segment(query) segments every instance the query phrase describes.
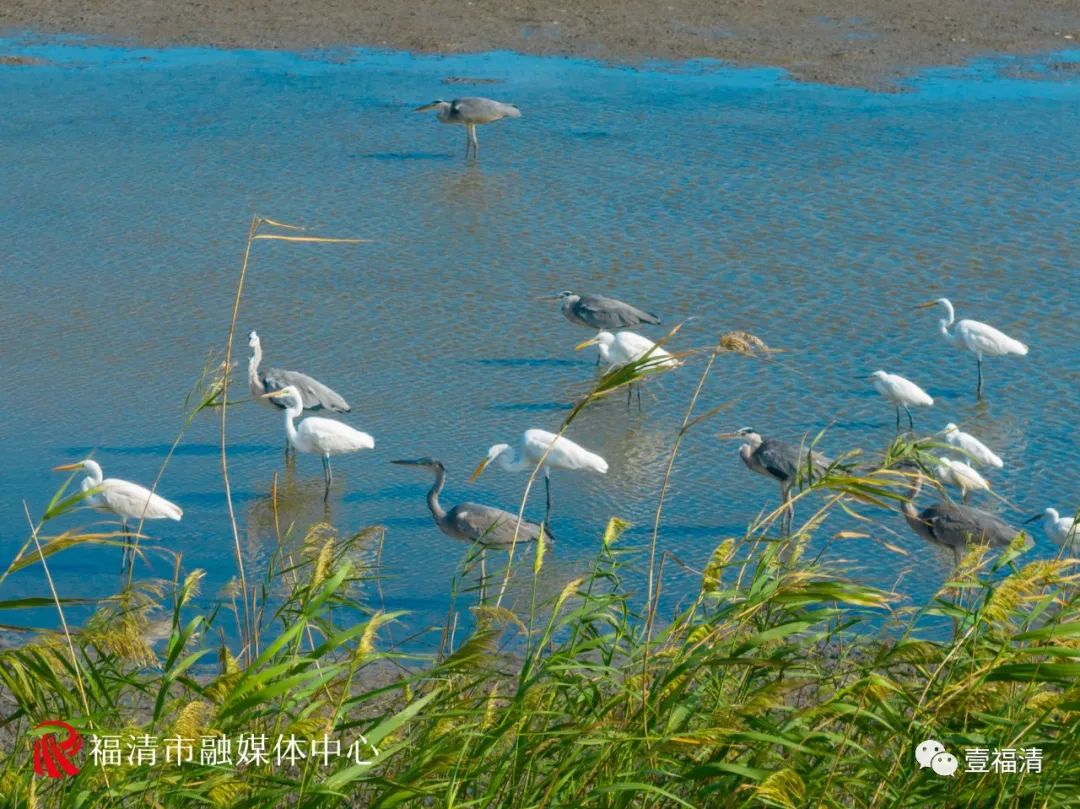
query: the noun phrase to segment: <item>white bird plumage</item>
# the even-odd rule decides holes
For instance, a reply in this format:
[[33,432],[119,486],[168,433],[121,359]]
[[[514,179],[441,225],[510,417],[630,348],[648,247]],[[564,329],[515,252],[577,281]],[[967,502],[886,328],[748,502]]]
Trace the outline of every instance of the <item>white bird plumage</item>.
[[960,489],[962,500],[966,502],[970,491],[989,490],[990,486],[987,480],[969,464],[944,457],[940,457],[937,469],[937,477],[944,483],[950,484]]
[[956,424],[949,422],[941,433],[946,443],[960,450],[973,460],[983,465],[999,468],[1003,467],[1003,460],[981,441],[970,434],[960,430]]
[[1080,545],[1077,541],[1077,533],[1080,529],[1075,523],[1075,517],[1065,516],[1060,516],[1058,511],[1053,508],[1046,508],[1043,512],[1026,521],[1027,523],[1042,519],[1045,533],[1049,539],[1059,545],[1069,544],[1071,549],[1076,548]]
[[479,464],[471,477],[470,482],[475,480],[489,464],[494,463],[505,472],[531,472],[543,459],[542,468],[545,479],[548,514],[551,507],[550,484],[550,472],[554,469],[591,472],[605,475],[609,468],[605,459],[567,438],[545,430],[533,428],[522,433],[517,449],[506,443],[495,444],[489,448],[486,458]]
[[97,510],[113,513],[120,518],[125,541],[121,570],[127,570],[129,563],[133,562],[133,549],[127,526],[129,520],[146,520],[169,519],[179,522],[184,514],[180,507],[137,483],[117,478],[104,478],[101,466],[91,458],[55,467],[53,471],[71,471],[84,470],[87,474],[80,483],[81,492],[92,492],[85,499],[86,503]]
[[679,360],[651,340],[637,333],[626,331],[616,333],[601,331],[594,337],[577,345],[574,350],[580,350],[592,345],[597,346],[601,362],[610,370],[640,360],[648,354],[647,368],[673,368],[681,364]]
[[279,399],[285,406],[285,431],[290,443],[297,451],[322,456],[326,488],[324,498],[328,498],[330,486],[333,478],[329,460],[332,455],[344,454],[374,448],[374,437],[338,421],[320,417],[307,417],[297,426],[293,421],[303,413],[302,399],[298,390],[290,385],[265,396]]
[[[946,317],[939,321],[939,330],[944,339],[952,345],[970,352],[976,356],[978,369],[977,397],[981,398],[983,385],[982,363],[984,356],[1018,355],[1023,356],[1028,353],[1028,346],[983,322],[967,319],[956,321],[954,307],[948,298],[939,298],[920,305],[916,308],[927,308],[940,305],[946,310]],[[953,332],[948,330],[953,326]]]
[[876,391],[896,407],[896,425],[898,431],[900,424],[900,410],[901,406],[906,411],[909,419],[909,425],[913,430],[913,421],[909,406],[924,406],[928,407],[933,405],[933,398],[915,383],[899,375],[879,370],[871,374],[872,384]]

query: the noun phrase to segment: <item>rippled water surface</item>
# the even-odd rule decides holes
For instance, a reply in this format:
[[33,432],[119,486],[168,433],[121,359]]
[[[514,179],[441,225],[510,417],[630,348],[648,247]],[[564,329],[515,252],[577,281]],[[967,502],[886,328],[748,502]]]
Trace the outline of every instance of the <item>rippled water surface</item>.
[[[510,441],[528,426],[555,428],[593,376],[593,356],[572,351],[588,334],[533,297],[568,287],[613,293],[660,313],[667,325],[694,316],[672,343],[675,349],[704,348],[729,329],[746,329],[785,351],[770,364],[723,356],[704,388],[700,408],[728,407],[688,436],[676,464],[660,543],[691,568],[702,567],[713,547],[777,501],[777,486],[748,472],[717,431],[745,426],[794,440],[827,427],[823,450],[881,449],[893,433],[893,412],[860,377],[880,367],[912,377],[937,397],[933,410],[916,412],[916,426],[930,431],[954,420],[992,445],[1008,462],[991,480],[1010,505],[979,498],[1015,522],[1049,505],[1070,512],[1080,504],[1075,424],[1079,400],[1080,81],[1011,81],[990,66],[925,76],[898,95],[796,84],[774,71],[733,70],[707,64],[631,69],[503,54],[445,57],[355,52],[309,55],[183,50],[145,52],[9,39],[0,51],[40,58],[42,65],[0,66],[0,355],[3,383],[0,555],[6,562],[29,534],[22,502],[37,516],[61,479],[49,467],[94,453],[108,474],[150,483],[182,423],[184,399],[208,356],[224,344],[248,221],[253,213],[308,226],[317,235],[372,237],[364,246],[256,244],[241,308],[236,348],[244,370],[247,330],[258,328],[269,364],[307,371],[344,393],[355,409],[346,421],[376,436],[376,450],[338,460],[329,517],[344,532],[385,524],[383,604],[417,611],[417,626],[440,621],[463,548],[438,534],[425,509],[426,474],[387,463],[398,457],[439,456],[451,472],[444,504],[468,498],[512,507],[526,478],[491,471],[470,487],[465,480],[490,443]],[[554,480],[556,546],[545,567],[545,587],[557,589],[594,554],[607,516],[634,521],[624,545],[645,548],[668,450],[703,363],[693,358],[685,368],[647,385],[640,414],[618,397],[589,408],[568,433],[611,461],[606,478],[561,475]],[[235,569],[216,447],[217,420],[204,415],[190,427],[159,487],[186,510],[182,524],[152,525],[153,534],[209,574],[203,598],[215,599]],[[231,476],[248,564],[257,571],[274,547],[269,487],[283,467],[281,417],[249,403],[230,411]],[[897,517],[878,511],[884,527],[831,548],[865,579],[922,601],[947,577],[950,557],[924,546]],[[987,403],[975,404],[975,361],[939,339],[935,314],[911,306],[940,295],[1031,345],[1030,356],[987,361]],[[464,162],[464,132],[410,111],[419,103],[456,94],[485,94],[519,103],[524,117],[480,129],[480,163]],[[97,548],[55,556],[51,571],[66,596],[100,596],[118,586],[119,553]],[[324,516],[320,461],[306,455],[284,479],[281,524],[304,526]],[[25,573],[6,582],[4,597],[46,594],[44,581]],[[695,576],[672,568],[665,592],[673,602],[696,587]],[[497,84],[443,86],[450,75],[499,80]],[[170,575],[169,563],[155,556],[139,575]],[[820,539],[852,526],[838,516],[825,523]],[[1056,551],[1039,531],[1036,554]]]

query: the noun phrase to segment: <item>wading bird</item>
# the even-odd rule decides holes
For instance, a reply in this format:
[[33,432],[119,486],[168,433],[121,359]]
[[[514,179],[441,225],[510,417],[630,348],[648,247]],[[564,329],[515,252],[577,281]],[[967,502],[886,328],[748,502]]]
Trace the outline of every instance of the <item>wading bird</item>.
[[876,391],[896,407],[896,428],[899,433],[900,426],[900,409],[902,406],[909,419],[909,426],[913,431],[913,421],[909,406],[933,406],[933,398],[917,385],[904,377],[879,370],[869,376]]
[[[336,412],[349,412],[351,408],[344,398],[330,388],[309,376],[299,372],[272,368],[261,372],[259,368],[262,358],[261,340],[254,330],[249,333],[249,346],[252,351],[248,368],[249,388],[253,398],[271,408],[281,409],[285,406],[278,400],[264,395],[281,390],[287,386],[292,386],[300,393],[304,410],[316,411],[325,409]],[[290,445],[286,440],[286,454]]]
[[467,136],[466,158],[468,159],[471,149],[474,159],[478,157],[478,142],[476,134],[476,126],[497,121],[507,117],[516,118],[521,117],[521,113],[517,106],[481,97],[467,97],[450,101],[438,100],[416,108],[417,113],[437,109],[437,119],[444,124],[465,125]]
[[975,437],[966,432],[960,431],[957,425],[949,422],[941,433],[946,443],[962,451],[973,460],[983,465],[999,468],[1003,467],[1002,459]]
[[993,515],[979,509],[946,501],[938,501],[916,512],[914,501],[921,489],[922,472],[914,472],[914,482],[902,507],[901,511],[906,521],[915,533],[929,542],[952,550],[955,564],[959,563],[968,544],[989,545],[993,547],[1007,546],[1021,531],[1011,527]]
[[1076,538],[1080,528],[1076,525],[1074,517],[1060,516],[1057,510],[1053,508],[1047,508],[1040,514],[1034,516],[1024,523],[1028,524],[1042,518],[1045,533],[1048,538],[1060,546],[1070,542],[1070,547],[1077,546]]
[[[593,345],[597,345],[599,364],[604,365],[605,371],[610,371],[644,359],[640,371],[645,372],[678,367],[681,362],[651,340],[633,332],[623,331],[614,334],[608,331],[601,331],[594,337],[575,346],[575,350],[581,350]],[[633,381],[627,387],[627,404],[629,408]],[[640,408],[640,386],[637,392],[639,410]]]
[[[414,460],[393,460],[393,464],[421,467],[435,473],[435,481],[427,496],[427,503],[436,524],[443,533],[452,538],[478,544],[485,548],[506,548],[515,543],[515,528],[518,523],[516,515],[498,508],[467,502],[455,506],[448,511],[444,510],[438,500],[445,483],[445,467],[441,462],[430,458],[422,458]],[[516,543],[536,541],[541,536],[541,526],[523,519],[517,531]],[[545,540],[551,541],[553,537],[550,530],[544,528]]]
[[822,476],[832,461],[823,455],[804,446],[796,447],[780,440],[763,437],[751,428],[742,428],[735,432],[718,434],[721,439],[743,439],[744,443],[740,446],[739,455],[748,469],[779,482],[781,491],[781,505],[784,509],[780,529],[789,531],[794,518],[794,508],[790,501],[790,492],[802,473],[810,478]]
[[330,456],[374,448],[374,439],[368,434],[357,430],[343,423],[322,417],[310,417],[303,419],[298,428],[293,421],[303,413],[302,398],[299,390],[291,385],[263,396],[279,400],[285,407],[285,429],[288,440],[297,451],[320,455],[323,461],[325,485],[324,501],[328,498],[333,477],[330,462]]
[[161,519],[181,520],[183,513],[180,507],[140,485],[126,480],[112,478],[104,479],[101,466],[90,458],[78,462],[54,467],[54,471],[70,471],[85,470],[88,474],[81,482],[81,492],[94,491],[86,497],[86,502],[95,509],[110,512],[120,517],[124,542],[121,573],[127,572],[134,561],[134,544],[128,529],[128,520]]
[[963,502],[967,502],[969,492],[980,490],[989,491],[990,487],[986,479],[969,464],[944,457],[940,457],[936,471],[938,479],[943,483],[950,484],[960,489]]
[[984,356],[1018,355],[1022,356],[1028,353],[1028,346],[983,322],[966,319],[956,322],[954,330],[950,333],[949,328],[953,326],[955,318],[954,307],[947,298],[940,298],[920,305],[916,308],[927,308],[939,305],[945,307],[946,317],[939,321],[939,330],[944,339],[955,347],[965,349],[976,356],[978,371],[977,397],[982,398],[983,378],[982,364]]
[[506,443],[495,444],[489,448],[487,456],[477,467],[468,481],[474,482],[491,462],[495,462],[498,467],[507,472],[531,472],[542,460],[546,495],[546,510],[545,523],[549,523],[551,507],[550,474],[553,469],[594,472],[604,475],[608,470],[608,464],[603,458],[566,438],[544,430],[534,428],[526,430],[522,435],[517,449]]
[[562,313],[566,319],[575,324],[596,330],[615,330],[633,327],[644,324],[659,325],[661,320],[656,316],[617,299],[599,295],[579,295],[569,290],[565,290],[554,295],[539,298],[547,301],[560,300]]

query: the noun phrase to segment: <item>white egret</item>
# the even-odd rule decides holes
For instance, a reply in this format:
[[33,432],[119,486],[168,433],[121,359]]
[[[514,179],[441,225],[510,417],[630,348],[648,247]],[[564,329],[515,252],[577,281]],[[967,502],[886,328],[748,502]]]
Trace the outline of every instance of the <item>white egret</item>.
[[913,430],[913,421],[909,406],[933,406],[933,398],[917,385],[904,377],[879,370],[869,376],[876,391],[896,407],[896,430],[900,429],[900,410],[902,406],[909,418],[909,426]]
[[129,481],[113,478],[104,479],[101,466],[90,458],[78,462],[54,467],[54,471],[86,471],[87,475],[81,482],[81,491],[90,493],[85,499],[88,505],[100,511],[107,511],[120,517],[124,542],[121,572],[127,571],[134,560],[134,547],[127,525],[129,520],[146,520],[169,519],[180,522],[183,512],[180,507],[142,486]]
[[545,523],[550,516],[551,505],[550,484],[550,474],[553,469],[590,472],[606,474],[609,465],[604,458],[582,447],[569,439],[547,431],[533,428],[525,431],[522,435],[517,449],[506,443],[495,444],[489,448],[487,456],[477,467],[468,481],[474,482],[491,462],[495,462],[498,467],[507,472],[531,472],[543,460],[543,469],[545,484],[547,509]]
[[941,433],[946,443],[962,451],[968,456],[983,465],[999,468],[1003,467],[1002,459],[978,439],[968,433],[961,431],[955,423],[948,423]]
[[515,105],[481,97],[467,97],[447,101],[439,99],[431,103],[416,108],[417,113],[437,109],[437,119],[444,124],[465,125],[467,136],[466,159],[471,149],[474,159],[478,157],[478,142],[476,134],[476,126],[497,121],[507,117],[514,118],[521,118],[521,111]]
[[1070,544],[1070,548],[1075,547],[1077,534],[1080,528],[1075,522],[1075,517],[1061,516],[1055,508],[1047,508],[1040,514],[1034,516],[1025,522],[1026,524],[1042,518],[1045,534],[1054,542],[1059,545]]
[[375,447],[374,440],[370,435],[337,421],[320,417],[309,417],[302,420],[297,428],[293,421],[303,413],[301,393],[292,385],[263,396],[280,400],[285,406],[285,429],[289,441],[297,451],[320,455],[323,461],[325,484],[324,500],[328,499],[331,483],[333,479],[329,456],[354,452]]
[[[639,369],[641,373],[647,373],[674,368],[681,365],[681,361],[646,337],[629,331],[620,331],[614,334],[608,331],[601,331],[594,337],[575,346],[575,350],[580,350],[596,344],[598,351],[598,363],[604,366],[604,371],[608,372],[632,363],[642,361]],[[627,406],[629,407],[633,382],[627,386]],[[639,411],[640,409],[640,386],[637,392]]]
[[954,325],[955,315],[953,306],[947,298],[939,298],[920,305],[916,308],[927,308],[939,305],[945,307],[946,317],[939,321],[939,329],[942,336],[955,347],[965,349],[976,356],[978,371],[977,397],[982,398],[983,376],[982,365],[984,356],[1018,355],[1023,356],[1028,353],[1028,346],[983,322],[966,319],[955,322],[955,327],[951,333],[948,329]]
[[968,464],[961,461],[953,460],[946,457],[940,457],[936,472],[939,479],[944,483],[950,484],[960,489],[963,502],[967,502],[969,492],[980,490],[989,491],[990,487],[988,481],[976,470]]

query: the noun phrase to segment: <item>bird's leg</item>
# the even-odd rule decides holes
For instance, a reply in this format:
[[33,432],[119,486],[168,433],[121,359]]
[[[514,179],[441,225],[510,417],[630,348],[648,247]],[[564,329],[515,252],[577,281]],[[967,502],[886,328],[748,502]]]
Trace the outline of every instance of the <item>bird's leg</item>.
[[909,420],[909,428],[912,433],[913,431],[913,419],[910,410],[905,403],[904,408],[906,412]]
[[130,540],[126,520],[122,520],[121,524],[123,539],[121,575],[123,576],[128,570],[128,550]]
[[636,387],[636,394],[638,409],[639,414],[642,408],[641,403],[641,387],[639,382]]
[[480,552],[480,571],[481,575],[480,592],[481,603],[486,602],[486,553],[483,549]]
[[546,509],[544,523],[545,529],[550,523],[551,504],[552,505],[550,489],[550,476],[549,472],[545,467],[545,481],[546,503]]
[[332,481],[332,473],[328,454],[323,456],[324,473],[325,485],[324,502],[328,500],[329,493]]
[[977,356],[977,368],[978,372],[977,393],[977,400],[982,398],[983,381],[982,358]]
[[898,404],[895,408],[896,412],[896,431],[898,435],[900,428],[900,408]]
[[631,407],[632,392],[633,386],[632,382],[627,385],[627,402],[626,404],[628,412]]
[[478,140],[475,125],[470,125],[469,129],[469,133],[473,149],[473,158],[478,160]]

